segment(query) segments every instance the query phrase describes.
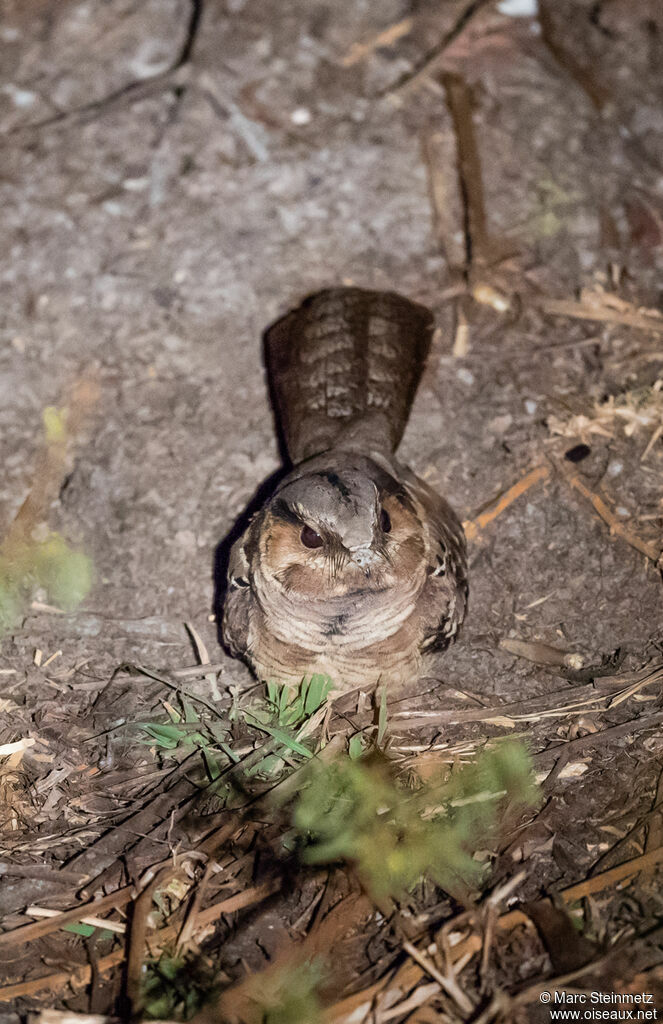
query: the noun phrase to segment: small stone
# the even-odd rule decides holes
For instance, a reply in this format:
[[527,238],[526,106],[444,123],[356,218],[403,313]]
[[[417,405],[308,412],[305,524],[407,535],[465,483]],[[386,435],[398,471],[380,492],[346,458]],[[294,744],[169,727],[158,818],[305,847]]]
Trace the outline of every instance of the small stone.
[[3,86],[1,91],[8,95],[16,107],[25,108],[32,106],[36,102],[37,98],[36,94],[29,90],[19,88],[12,83]]
[[496,7],[500,13],[510,17],[536,17],[538,13],[538,0],[501,0]]
[[148,188],[151,180],[147,177],[138,177],[134,178],[127,178],[121,183],[124,190],[134,192],[143,191]]
[[301,126],[309,124],[312,119],[312,115],[309,109],[305,107],[300,107],[291,112],[291,121],[296,125]]

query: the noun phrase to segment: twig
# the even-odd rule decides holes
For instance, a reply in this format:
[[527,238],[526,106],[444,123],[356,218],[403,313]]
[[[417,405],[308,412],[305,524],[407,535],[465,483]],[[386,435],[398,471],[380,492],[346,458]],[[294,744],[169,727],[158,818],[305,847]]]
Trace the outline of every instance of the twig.
[[563,650],[539,641],[526,641],[515,638],[505,637],[500,640],[499,646],[510,653],[536,664],[577,669],[582,668],[582,661],[577,654]]
[[9,130],[8,134],[16,134],[64,124],[80,116],[100,114],[125,99],[136,100],[146,97],[173,78],[173,85],[181,84],[184,80],[182,70],[190,63],[203,12],[204,0],[190,0],[190,12],[184,42],[174,62],[167,68],[147,78],[129,82],[97,100],[89,101],[69,110],[60,111],[41,120],[23,125],[17,125]]
[[597,970],[608,962],[614,955],[615,950],[611,950],[608,954],[568,973],[544,981],[528,987],[516,995],[511,1000],[511,1005],[526,1005],[539,997],[541,993],[550,989],[563,988],[568,987],[570,983],[587,974]]
[[10,876],[37,879],[60,885],[79,887],[86,882],[87,876],[83,874],[34,864],[16,864],[5,861],[0,861],[0,876]]
[[[92,972],[90,965],[85,965],[25,982],[0,988],[0,1002],[10,1002],[17,998],[34,995],[41,991],[47,990],[55,992],[70,984],[84,985],[90,983]],[[97,968],[99,975],[106,973],[123,962],[125,955],[124,949],[120,949],[98,960]]]
[[437,243],[448,265],[453,284],[440,298],[453,298],[458,299],[467,295],[468,289],[466,274],[468,259],[463,221],[464,217],[463,202],[458,174],[448,171],[451,164],[458,168],[459,160],[453,133],[436,130],[425,133],[422,142],[422,156],[427,172],[428,186]]
[[541,480],[547,479],[550,475],[550,468],[546,465],[541,465],[531,470],[520,480],[506,491],[491,508],[474,519],[463,523],[467,539],[471,541],[477,538],[480,531],[496,519],[515,501]]
[[[419,985],[410,997],[403,1001],[387,1009],[380,1009],[378,1014],[375,1019],[383,1024],[395,1018],[402,1018],[406,1019],[406,1014],[409,1014],[427,1002],[440,992],[440,986],[437,982],[433,982],[425,985]],[[436,1020],[441,1018],[436,1017]]]
[[457,146],[458,172],[464,209],[464,227],[466,254],[466,263],[468,275],[479,265],[484,265],[488,260],[488,245],[483,184],[480,159],[473,122],[473,100],[471,90],[464,78],[457,74],[445,73],[441,77],[453,123]]
[[489,4],[493,0],[470,0],[463,8],[450,29],[422,58],[412,69],[401,76],[395,83],[378,93],[379,97],[387,96],[395,98],[398,94],[406,94],[418,86],[436,70],[444,53],[448,48],[461,34],[473,18],[478,14],[481,9]]
[[[560,896],[567,905],[587,896],[610,888],[643,870],[649,869],[663,861],[663,847],[637,857],[603,873],[587,879],[562,891]],[[365,1007],[368,1014],[374,999],[385,989],[383,981],[338,1002],[324,1012],[323,1019],[328,1024],[360,1019],[360,1010]],[[397,973],[390,986],[390,991],[406,993],[417,985],[425,973],[418,963],[408,964]],[[507,932],[520,925],[534,927],[528,916],[519,910],[512,910],[501,916],[496,923],[500,932]],[[473,934],[453,947],[454,963],[462,962],[469,952],[476,953],[482,948],[482,940],[479,935]],[[561,984],[558,979],[552,979],[550,984]],[[541,990],[548,988],[548,983],[542,983]],[[589,965],[584,970],[590,969],[594,965]]]
[[663,319],[650,314],[613,309],[609,307],[597,307],[585,303],[568,300],[544,299],[535,302],[536,307],[545,314],[585,320],[617,324],[652,332],[663,333]]
[[222,663],[211,663],[209,664],[192,666],[180,669],[170,669],[169,674],[176,678],[199,677],[203,676],[208,672],[213,672],[217,673],[223,670],[226,666]]
[[[212,664],[206,646],[198,632],[195,628],[192,623],[186,622],[185,627],[189,633],[195,646],[201,666],[206,666]],[[209,685],[214,700],[221,701],[221,695],[218,689],[216,673],[215,671],[206,672],[204,677]]]
[[429,959],[410,942],[405,940],[402,944],[405,951],[441,986],[454,1001],[462,1012],[467,1015],[473,1013],[474,1005],[459,986],[452,971],[449,975],[442,974]]
[[[129,675],[143,675],[166,686],[191,701],[199,704],[212,713],[215,718],[223,717],[221,709],[210,701],[169,678],[169,674],[151,669],[139,664],[132,664],[126,663],[117,669],[115,675],[125,672]],[[208,670],[207,665],[202,664],[200,668],[200,674],[207,678],[208,671],[213,671],[213,666]],[[174,671],[173,675],[178,675]]]
[[172,880],[172,878],[180,872],[169,865],[162,868],[140,894],[134,904],[131,925],[128,940],[128,952],[125,976],[126,994],[132,1017],[138,1019],[143,1007],[143,965],[148,929],[148,916],[150,912],[155,891]]
[[[117,934],[124,934],[126,931],[126,926],[123,922],[118,922],[97,917],[93,915],[87,915],[80,919],[81,923],[90,925],[95,928],[106,929]],[[38,906],[31,905],[26,908],[25,915],[38,918],[52,918],[60,916],[60,912],[56,910]]]
[[558,760],[555,766],[546,778],[544,784],[544,790],[549,791],[572,755],[624,735],[637,731],[641,731],[659,724],[663,719],[663,711],[652,715],[630,720],[624,723],[614,726],[548,747],[533,755],[533,760],[537,762],[556,756]]
[[211,876],[215,869],[215,862],[209,862],[206,867],[202,878],[196,887],[192,900],[177,938],[177,946],[176,955],[179,956],[184,948],[190,941],[197,927],[199,927],[199,916],[201,904],[204,896]]
[[134,887],[130,885],[97,900],[92,900],[52,917],[0,933],[0,947],[13,946],[19,943],[29,942],[54,932],[66,924],[81,921],[83,917],[90,915],[97,916],[110,909],[119,909],[125,907],[134,897]]
[[[86,984],[91,980],[91,966],[83,966],[26,982],[0,988],[0,1002],[8,1002],[19,997],[32,995],[45,989],[56,991],[71,983]],[[210,924],[224,914],[229,914],[256,904],[275,892],[280,886],[281,882],[275,880],[239,893],[204,911],[199,915],[198,922],[200,926]],[[103,974],[122,963],[125,958],[125,950],[118,950],[99,960],[97,965],[99,974]],[[175,938],[177,931],[174,926],[169,926],[157,933],[151,939],[151,944],[158,942],[166,943]]]
[[642,553],[658,567],[661,566],[662,549],[660,544],[643,540],[626,527],[614,514],[608,507],[601,497],[590,489],[577,474],[562,467],[563,474],[568,483],[584,497],[589,500],[600,518],[608,525],[611,534],[619,537],[631,546]]
[[[562,890],[560,896],[564,903],[568,905],[588,896],[611,888],[642,871],[653,867],[657,864],[663,862],[663,847],[632,859],[602,873],[585,879],[581,882]],[[530,924],[530,919],[523,911],[513,910],[500,917],[497,921],[498,928],[502,931],[508,931],[521,924]],[[454,947],[454,956],[458,959],[471,949],[478,951],[481,947],[480,936],[472,935]]]
[[413,18],[407,17],[382,30],[365,43],[353,43],[348,52],[341,60],[342,67],[349,67],[363,60],[379,48],[391,46],[401,38],[412,32]]

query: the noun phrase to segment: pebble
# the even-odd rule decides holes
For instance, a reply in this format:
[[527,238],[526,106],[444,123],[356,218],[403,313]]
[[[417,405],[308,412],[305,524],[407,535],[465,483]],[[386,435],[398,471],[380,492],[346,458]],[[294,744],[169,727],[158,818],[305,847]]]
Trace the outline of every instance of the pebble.
[[291,121],[296,125],[301,126],[309,124],[312,119],[312,115],[309,109],[305,107],[299,107],[292,111],[291,116]]

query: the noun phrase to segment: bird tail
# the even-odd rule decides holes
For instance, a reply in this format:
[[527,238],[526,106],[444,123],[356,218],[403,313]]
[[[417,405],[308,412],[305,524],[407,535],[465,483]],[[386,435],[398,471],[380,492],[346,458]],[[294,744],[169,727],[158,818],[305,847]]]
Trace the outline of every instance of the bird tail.
[[271,326],[265,334],[265,353],[272,398],[288,456],[295,463],[332,447],[395,450],[403,433],[431,343],[433,317],[429,310],[397,294],[349,287],[324,290],[310,296],[297,308]]

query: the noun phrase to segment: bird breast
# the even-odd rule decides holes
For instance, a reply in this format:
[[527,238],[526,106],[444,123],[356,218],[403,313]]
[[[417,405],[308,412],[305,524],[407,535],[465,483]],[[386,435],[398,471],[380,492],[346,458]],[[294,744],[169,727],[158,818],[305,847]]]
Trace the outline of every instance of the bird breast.
[[295,645],[316,654],[333,649],[362,649],[382,641],[395,634],[414,611],[426,578],[423,566],[421,573],[407,577],[396,584],[379,590],[369,589],[350,592],[341,597],[312,600],[284,587],[258,569],[253,579],[254,591],[263,620],[258,626],[258,632],[264,628],[279,641]]

